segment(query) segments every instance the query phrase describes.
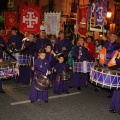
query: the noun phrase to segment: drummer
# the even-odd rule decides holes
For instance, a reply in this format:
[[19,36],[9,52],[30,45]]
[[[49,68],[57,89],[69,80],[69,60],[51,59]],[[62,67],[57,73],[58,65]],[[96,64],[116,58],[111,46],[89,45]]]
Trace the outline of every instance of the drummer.
[[[46,52],[46,58],[44,59],[48,60],[51,67],[52,69],[54,67],[55,63],[55,58],[53,54],[52,47],[52,45],[50,44],[46,44],[45,48]],[[51,81],[50,88],[52,87],[52,79],[54,79],[54,74],[52,74],[48,76],[49,80]]]
[[11,36],[9,36],[7,44],[8,45],[8,49],[12,52],[20,50],[22,46],[22,37],[21,36],[17,34],[17,28],[15,27],[14,26],[11,30]]
[[[49,64],[49,63],[50,62],[45,59],[46,55],[46,53],[45,49],[40,49],[39,52],[39,59],[38,57],[35,61],[34,67],[32,67],[32,69],[34,72],[34,79],[32,83],[33,85],[37,83],[36,82],[35,78],[36,78],[38,74],[49,75],[51,74],[51,68]],[[45,91],[41,91],[40,92],[41,88],[37,88],[40,90],[38,90],[33,86],[32,86],[30,91],[30,95],[29,98],[31,101],[31,103],[33,103],[39,99],[42,100],[44,100],[45,103],[48,103],[48,89],[47,87]]]
[[38,52],[41,48],[44,48],[46,44],[51,44],[51,41],[50,40],[46,38],[46,34],[45,30],[42,30],[39,35],[41,36],[36,40],[36,50],[37,54]]
[[107,52],[106,55],[107,62],[106,60],[106,65],[108,65],[108,63],[114,54],[117,49],[119,49],[120,43],[118,43],[116,42],[117,38],[118,35],[116,33],[112,33],[110,36],[110,39],[107,46],[106,47]]
[[[24,42],[24,44],[21,49],[20,53],[28,55],[31,57],[31,61],[33,56],[34,58],[35,50],[35,41],[34,43],[35,39],[35,35],[32,33],[30,33],[28,38],[29,40],[28,42],[27,40],[22,42]],[[30,68],[31,64],[30,62],[30,66],[20,66],[19,69],[19,75],[17,79],[17,83],[20,83],[28,85],[30,82],[30,72],[31,74]]]
[[[84,47],[84,41],[85,41],[83,37],[81,37],[78,39],[77,46],[75,46],[73,50],[73,55],[72,53],[74,60],[75,61],[80,62],[87,61],[91,61],[93,57],[91,55],[87,49],[87,48]],[[89,78],[89,74],[87,73],[72,73],[70,80],[70,87],[77,87],[79,91],[80,90],[82,89],[79,87],[85,87],[87,84],[87,82]]]
[[[112,100],[111,100],[109,112],[113,113],[117,113],[120,114],[120,90],[115,90],[113,94]],[[115,60],[116,60],[116,64],[120,67],[120,51],[119,53]]]
[[64,31],[59,31],[59,39],[55,42],[54,49],[53,49],[56,54],[61,53],[68,55],[71,49],[72,45],[70,41],[71,40],[65,39]]
[[[4,61],[3,60],[3,51],[6,50],[6,44],[2,37],[0,37],[0,62]],[[2,90],[2,80],[0,80],[0,93],[4,93],[6,92]]]
[[69,70],[69,65],[65,63],[65,55],[64,54],[60,54],[59,56],[58,54],[58,62],[54,67],[54,71],[56,74],[56,78],[54,82],[54,94],[60,94],[64,93],[68,94],[68,85],[66,80],[62,80],[59,75],[60,73],[64,72],[68,72]]

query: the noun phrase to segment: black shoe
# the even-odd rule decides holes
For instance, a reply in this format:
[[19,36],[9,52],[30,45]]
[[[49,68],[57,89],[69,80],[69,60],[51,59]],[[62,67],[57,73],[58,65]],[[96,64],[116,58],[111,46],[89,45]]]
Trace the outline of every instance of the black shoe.
[[0,93],[5,94],[3,93],[7,93],[3,90],[0,90]]
[[81,90],[81,88],[79,87],[76,88],[79,90]]
[[116,113],[116,111],[115,111],[111,109],[111,110],[108,111],[111,113]]
[[111,98],[112,98],[112,95],[114,94],[111,94],[106,97]]
[[99,92],[99,89],[96,88],[92,91],[96,92]]
[[34,103],[36,101],[31,101],[31,103]]
[[48,103],[48,100],[46,100],[43,102]]

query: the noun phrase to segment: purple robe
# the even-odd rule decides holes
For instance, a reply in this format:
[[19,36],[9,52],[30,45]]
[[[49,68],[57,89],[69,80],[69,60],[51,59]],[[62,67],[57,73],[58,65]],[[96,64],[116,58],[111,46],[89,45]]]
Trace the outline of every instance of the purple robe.
[[[63,53],[68,55],[72,47],[72,45],[70,41],[71,40],[65,39],[61,40],[58,40],[55,42],[54,49],[53,49],[55,53]],[[63,47],[67,48],[65,49],[67,50],[62,50]]]
[[38,52],[41,48],[44,48],[46,44],[51,44],[51,41],[49,39],[45,38],[38,38],[36,41],[36,50],[37,54]]
[[2,80],[0,80],[0,91],[2,91]]
[[5,42],[3,38],[1,36],[0,39],[0,44],[4,46],[1,46],[0,49],[0,58],[3,58],[3,52],[5,48],[6,50],[6,46],[7,47]]
[[66,80],[64,80],[60,79],[58,84],[58,76],[61,72],[65,71],[63,72],[68,72],[69,68],[69,66],[67,64],[63,63],[57,63],[54,67],[55,71],[56,70],[55,74],[56,72],[56,78],[54,82],[54,94],[68,93],[68,84]]
[[[38,101],[36,100],[40,99],[45,101],[48,100],[48,88],[46,88],[46,90],[42,92],[37,90],[34,86],[36,84],[36,80],[35,79],[37,75],[37,74],[41,74],[45,75],[48,69],[50,72],[51,68],[48,61],[46,59],[42,60],[39,58],[35,60],[34,69],[34,79],[32,84],[34,85],[31,87],[29,99],[32,101]],[[39,86],[39,89],[43,88],[41,87],[43,86]]]
[[15,43],[15,47],[14,45],[15,49],[19,50],[22,46],[22,37],[19,35],[13,35],[9,36],[7,44],[10,50],[13,46],[13,45],[10,44]]
[[[119,114],[120,114],[120,90],[115,90],[113,94],[113,95],[110,105],[110,109],[113,110]],[[116,58],[115,61],[116,59],[116,64],[119,64],[120,66],[120,58]]]
[[110,110],[113,110],[119,114],[120,114],[120,90],[115,90],[113,94],[113,95],[110,105]]
[[[70,84],[69,82],[70,87],[85,87],[86,86],[89,79],[89,73],[72,73],[70,80]],[[83,62],[85,60],[87,61],[91,61],[93,58],[92,57],[86,48],[82,47],[81,51],[81,55],[80,59],[78,59],[79,53],[79,46],[75,46],[73,50],[73,57],[75,61],[78,61]]]

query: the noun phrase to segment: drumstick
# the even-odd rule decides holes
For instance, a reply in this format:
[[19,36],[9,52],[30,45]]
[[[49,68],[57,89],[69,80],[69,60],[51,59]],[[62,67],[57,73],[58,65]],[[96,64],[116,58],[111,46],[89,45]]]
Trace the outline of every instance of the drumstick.
[[34,56],[32,57],[33,61],[33,67],[34,65]]

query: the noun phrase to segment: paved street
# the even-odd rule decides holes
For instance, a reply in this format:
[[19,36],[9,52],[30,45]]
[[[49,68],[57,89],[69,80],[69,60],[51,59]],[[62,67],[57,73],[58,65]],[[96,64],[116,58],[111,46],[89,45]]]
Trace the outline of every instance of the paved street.
[[39,101],[35,103],[31,104],[28,99],[30,87],[31,85],[25,86],[27,85],[15,84],[12,80],[8,80],[3,82],[3,87],[6,92],[6,94],[0,94],[0,120],[120,120],[120,116],[117,114],[113,114],[108,111],[111,98],[107,98],[108,94],[105,90],[102,90],[98,92],[97,93],[93,92],[94,87],[90,84],[85,88],[81,88],[83,89],[79,92],[76,88],[72,89],[74,88],[69,89],[70,94],[56,95],[53,94],[53,90],[51,88],[49,91],[49,103],[44,103],[43,101]]

